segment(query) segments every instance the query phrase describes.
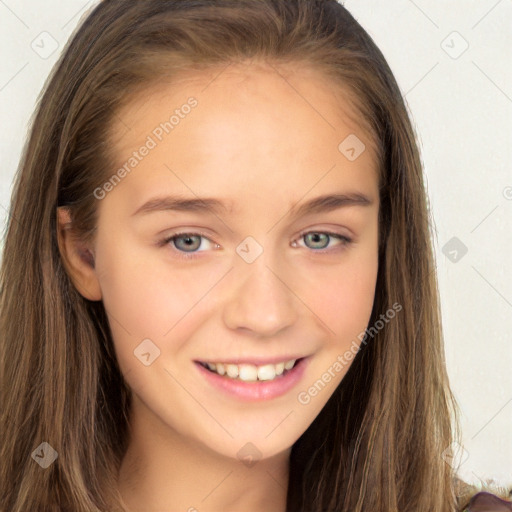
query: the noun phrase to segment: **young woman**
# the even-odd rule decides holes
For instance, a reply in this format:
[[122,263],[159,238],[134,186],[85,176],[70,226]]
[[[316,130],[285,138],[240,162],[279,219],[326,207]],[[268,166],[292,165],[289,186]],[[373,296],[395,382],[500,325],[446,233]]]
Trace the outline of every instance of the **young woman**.
[[489,498],[510,511],[509,503],[494,494],[476,493],[457,479],[452,446],[460,440],[456,406],[446,374],[430,224],[419,153],[411,123],[392,72],[374,42],[343,6],[332,0],[151,0],[143,1],[107,0],[99,4],[76,31],[45,87],[15,182],[2,262],[0,315],[2,367],[0,507],[4,512],[41,511],[360,512],[483,510]]

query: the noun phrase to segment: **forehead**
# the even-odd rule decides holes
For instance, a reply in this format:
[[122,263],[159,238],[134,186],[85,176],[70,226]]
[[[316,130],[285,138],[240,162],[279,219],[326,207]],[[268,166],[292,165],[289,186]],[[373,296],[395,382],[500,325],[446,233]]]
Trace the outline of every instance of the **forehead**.
[[[133,200],[144,192],[151,193],[171,181],[189,195],[192,190],[204,197],[213,195],[232,198],[254,194],[260,197],[289,195],[293,197],[320,181],[326,194],[328,186],[338,186],[341,181],[354,189],[375,188],[374,181],[379,172],[372,139],[353,104],[353,98],[324,75],[312,69],[251,65],[233,65],[225,68],[193,73],[183,73],[170,83],[156,83],[135,97],[117,112],[111,132],[111,148],[116,166],[120,166],[151,136],[157,146],[137,166],[137,171],[130,174]],[[347,144],[362,152],[355,161],[350,161],[341,151],[350,149]],[[193,97],[197,107],[180,110]],[[176,117],[177,125],[173,127],[168,124],[171,116]],[[155,140],[155,130],[160,130],[161,140]]]
[[[251,105],[253,114],[260,112],[268,117],[268,106],[273,110],[268,123],[277,117],[291,122],[303,121],[302,130],[311,132],[312,137],[318,130],[318,124],[323,123],[326,130],[346,132],[357,134],[376,163],[379,157],[377,136],[367,120],[360,111],[361,100],[352,89],[328,75],[320,68],[310,63],[298,62],[273,62],[266,60],[250,60],[218,66],[210,66],[204,69],[183,69],[173,76],[164,75],[142,86],[124,99],[122,106],[115,112],[107,135],[113,146],[112,157],[131,150],[146,136],[151,126],[168,120],[173,110],[178,109],[192,96],[198,100],[200,108],[195,110],[196,118],[198,111],[213,111],[211,102],[217,106],[217,115],[222,113],[227,117],[230,112],[235,116],[248,113]],[[241,119],[241,128],[247,132],[250,119]],[[298,115],[299,111],[309,114],[309,118]],[[286,139],[286,133],[282,133],[282,139]]]

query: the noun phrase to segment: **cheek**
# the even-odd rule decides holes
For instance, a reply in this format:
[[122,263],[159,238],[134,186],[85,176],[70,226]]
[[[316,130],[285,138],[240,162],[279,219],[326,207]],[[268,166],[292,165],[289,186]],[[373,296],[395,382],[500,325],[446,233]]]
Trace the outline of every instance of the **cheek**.
[[366,328],[371,315],[374,301],[378,266],[376,257],[359,257],[355,255],[344,264],[330,267],[325,267],[312,276],[305,287],[303,295],[308,298],[304,301],[312,311],[323,323],[332,336],[342,340],[355,337]]
[[140,343],[141,339],[148,338],[168,342],[172,336],[169,331],[181,332],[190,321],[197,321],[203,310],[201,303],[223,274],[223,269],[217,269],[198,267],[193,271],[186,271],[186,265],[165,258],[164,249],[136,250],[133,244],[131,250],[126,250],[126,243],[119,242],[115,245],[105,246],[101,260],[100,278],[104,304],[110,316],[110,323],[116,339],[130,339],[132,344]]

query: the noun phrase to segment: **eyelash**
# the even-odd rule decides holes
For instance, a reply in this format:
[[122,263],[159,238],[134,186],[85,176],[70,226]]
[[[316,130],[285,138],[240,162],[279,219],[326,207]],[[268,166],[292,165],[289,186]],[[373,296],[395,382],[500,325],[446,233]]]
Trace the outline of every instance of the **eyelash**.
[[[308,234],[325,234],[332,238],[335,238],[341,241],[342,249],[350,245],[353,241],[352,239],[340,234],[328,231],[305,231],[298,235],[297,241]],[[176,233],[161,240],[158,244],[160,247],[166,246],[178,238],[189,236],[200,236],[208,240],[213,243],[208,236],[200,232],[192,233],[194,232],[182,232],[180,233]],[[187,253],[179,250],[178,248],[174,250],[179,253],[179,257],[185,259],[196,259],[198,252]],[[336,249],[323,249],[317,250],[311,249],[314,253],[327,254],[332,252]]]

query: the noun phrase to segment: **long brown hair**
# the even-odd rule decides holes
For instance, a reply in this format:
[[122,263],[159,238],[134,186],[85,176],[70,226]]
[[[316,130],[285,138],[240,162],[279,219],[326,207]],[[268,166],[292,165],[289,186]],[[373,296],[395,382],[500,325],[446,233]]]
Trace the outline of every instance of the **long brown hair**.
[[[116,489],[117,473],[128,443],[127,426],[131,395],[118,367],[103,302],[88,301],[78,293],[63,265],[58,246],[56,208],[68,206],[75,235],[86,242],[94,239],[98,202],[93,191],[111,176],[115,157],[109,151],[110,127],[119,109],[152,83],[178,76],[180,72],[227,67],[230,63],[259,57],[273,63],[314,66],[345,88],[373,137],[380,169],[379,268],[371,325],[375,325],[392,303],[403,308],[383,329],[367,334],[345,377],[319,415],[291,449],[287,512],[381,511],[450,512],[457,508],[453,468],[444,455],[452,442],[460,439],[457,406],[449,387],[446,371],[430,220],[416,138],[402,96],[387,62],[369,35],[342,5],[333,0],[105,0],[95,7],[77,29],[45,85],[15,179],[1,270],[0,328],[1,332],[0,505],[2,512],[51,511],[94,512],[123,509]],[[59,455],[52,465],[43,470],[32,455],[45,441]]]

